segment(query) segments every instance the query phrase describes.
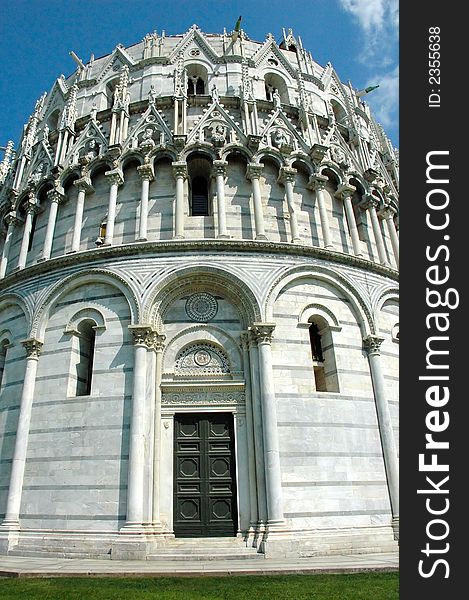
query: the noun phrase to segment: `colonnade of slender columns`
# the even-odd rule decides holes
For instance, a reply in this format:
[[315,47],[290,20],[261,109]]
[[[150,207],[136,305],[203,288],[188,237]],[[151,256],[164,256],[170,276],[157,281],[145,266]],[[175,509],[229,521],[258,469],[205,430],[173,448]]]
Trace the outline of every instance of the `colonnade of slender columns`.
[[[379,261],[382,265],[389,266],[389,259],[379,221],[380,217],[385,223],[396,265],[399,261],[399,240],[394,222],[395,210],[388,199],[380,208],[377,196],[366,194],[359,207],[368,212]],[[263,165],[259,163],[248,163],[246,177],[251,181],[255,236],[255,240],[267,240],[265,229],[265,210],[261,193],[260,179],[262,175]],[[187,162],[177,161],[172,163],[175,180],[175,194],[173,239],[185,238],[185,208],[186,203],[184,182],[187,178]],[[320,174],[311,175],[307,187],[315,191],[324,249],[337,250],[334,246],[325,195],[325,190],[328,178]],[[148,222],[150,182],[155,180],[154,170],[152,164],[144,164],[136,168],[141,177],[140,208],[137,227],[136,241],[146,241],[148,237]],[[218,239],[228,239],[227,216],[225,193],[225,180],[228,163],[223,160],[214,160],[212,174],[216,181]],[[294,195],[295,169],[291,167],[280,167],[278,182],[284,185],[292,243],[301,243],[298,221],[298,212]],[[357,189],[349,184],[341,184],[334,195],[343,203],[353,254],[362,258],[363,254],[351,197]],[[113,242],[117,207],[118,188],[124,184],[123,173],[119,168],[104,173],[110,185],[104,244],[110,246]],[[79,252],[86,195],[94,193],[90,177],[86,175],[73,182],[78,191],[76,202],[73,235],[70,252]],[[48,192],[49,208],[45,239],[40,261],[50,259],[59,205],[67,199],[60,186]],[[17,267],[21,269],[25,268],[34,215],[40,210],[35,193],[32,189],[25,205],[24,227]],[[20,221],[17,215],[9,219],[0,265],[0,278],[5,276],[13,231]]]
[[369,194],[364,196],[361,205],[369,213],[374,237],[380,263],[384,265],[389,265],[383,238],[376,210],[379,204],[379,202],[377,198]]
[[379,212],[380,215],[384,220],[386,224],[392,247],[397,267],[399,267],[399,239],[397,234],[396,227],[394,221],[394,217],[397,211],[390,206],[389,204],[385,204]]

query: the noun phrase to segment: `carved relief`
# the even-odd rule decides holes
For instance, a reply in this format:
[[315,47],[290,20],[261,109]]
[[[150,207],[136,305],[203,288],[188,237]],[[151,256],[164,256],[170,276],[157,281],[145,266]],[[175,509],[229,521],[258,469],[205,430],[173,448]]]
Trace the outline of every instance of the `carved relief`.
[[182,350],[176,358],[175,367],[175,375],[184,376],[217,376],[230,374],[230,367],[227,355],[220,349],[209,343],[196,343],[189,346]]

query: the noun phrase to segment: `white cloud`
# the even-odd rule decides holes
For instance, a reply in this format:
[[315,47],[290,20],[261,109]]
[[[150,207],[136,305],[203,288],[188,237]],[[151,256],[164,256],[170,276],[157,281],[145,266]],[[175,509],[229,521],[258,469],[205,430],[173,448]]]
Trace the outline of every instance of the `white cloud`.
[[361,30],[362,41],[360,54],[357,58],[362,64],[366,65],[371,74],[365,87],[371,85],[380,84],[379,88],[364,99],[371,107],[375,116],[385,129],[397,127],[399,95],[399,68],[397,64],[398,56],[397,46],[399,18],[399,0],[337,0],[344,11],[350,14]]
[[362,51],[360,58],[361,62],[369,62],[369,61],[385,63],[389,61],[388,55],[397,40],[398,33],[399,11],[399,5],[398,0],[339,0],[339,3],[344,11],[350,14],[358,24],[362,31],[363,38]]

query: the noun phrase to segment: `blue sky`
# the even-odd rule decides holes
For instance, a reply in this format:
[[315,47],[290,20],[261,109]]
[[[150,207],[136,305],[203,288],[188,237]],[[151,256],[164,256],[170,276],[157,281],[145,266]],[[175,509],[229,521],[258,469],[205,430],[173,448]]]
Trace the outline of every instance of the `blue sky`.
[[139,42],[147,32],[165,30],[168,35],[183,33],[195,22],[204,32],[217,33],[232,30],[239,15],[243,17],[242,27],[251,39],[263,41],[270,31],[280,43],[283,27],[293,29],[319,64],[324,65],[330,60],[343,82],[350,81],[358,89],[377,83],[382,87],[365,98],[395,145],[398,146],[398,0],[252,0],[248,1],[200,0],[129,0],[125,1],[105,0],[17,0],[13,3],[0,0],[1,19],[0,24],[1,55],[0,86],[0,147],[11,138],[17,146],[23,126],[33,109],[36,100],[45,91],[49,91],[55,80],[62,73],[67,76],[75,70],[75,64],[68,53],[71,49],[85,62],[93,52],[96,57],[110,53],[119,42],[126,46]]

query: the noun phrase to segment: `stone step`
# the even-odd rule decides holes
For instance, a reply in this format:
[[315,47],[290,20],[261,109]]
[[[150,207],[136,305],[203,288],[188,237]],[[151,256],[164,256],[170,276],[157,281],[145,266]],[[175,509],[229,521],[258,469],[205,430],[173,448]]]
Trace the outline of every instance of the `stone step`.
[[254,552],[238,553],[231,552],[197,553],[168,553],[170,552],[147,555],[147,560],[156,561],[183,561],[187,562],[198,561],[236,561],[241,560],[264,559],[264,555],[253,551]]

